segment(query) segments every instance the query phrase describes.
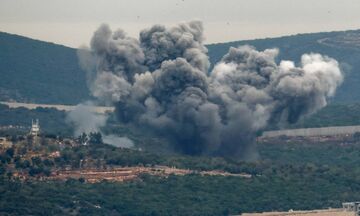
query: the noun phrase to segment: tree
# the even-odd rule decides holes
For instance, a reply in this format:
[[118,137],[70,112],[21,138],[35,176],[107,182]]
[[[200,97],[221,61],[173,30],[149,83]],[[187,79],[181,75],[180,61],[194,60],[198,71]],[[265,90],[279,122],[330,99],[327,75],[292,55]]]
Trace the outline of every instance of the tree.
[[26,168],[30,167],[31,164],[30,164],[29,160],[24,160],[22,163],[22,168]]
[[42,161],[40,157],[32,157],[31,159],[33,164],[37,166],[40,166],[42,163]]
[[43,172],[45,170],[41,167],[31,167],[29,171],[29,175],[32,176],[38,175],[39,174]]
[[43,162],[45,166],[50,167],[54,165],[54,162],[51,160],[47,159],[46,158]]
[[14,155],[14,151],[15,153],[14,148],[10,148],[6,150],[6,155],[8,155],[11,159]]
[[79,142],[82,144],[84,144],[88,142],[88,137],[86,133],[82,133],[78,138]]
[[11,178],[13,175],[14,174],[10,171],[6,173],[8,174],[7,175],[8,179],[12,179]]
[[43,171],[44,175],[49,176],[51,175],[51,170],[47,168],[43,169]]
[[1,163],[0,164],[0,176],[5,174],[6,170],[5,166]]
[[102,138],[102,137],[101,133],[97,132],[91,132],[89,135],[89,142],[92,144],[101,144],[103,143]]

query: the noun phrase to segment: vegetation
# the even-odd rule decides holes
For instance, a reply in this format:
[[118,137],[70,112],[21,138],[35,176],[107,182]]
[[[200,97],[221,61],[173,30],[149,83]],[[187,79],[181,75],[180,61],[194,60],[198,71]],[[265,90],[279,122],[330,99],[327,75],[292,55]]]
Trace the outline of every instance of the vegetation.
[[105,182],[94,184],[86,184],[73,180],[69,180],[65,183],[61,182],[27,182],[9,181],[3,178],[0,184],[0,214],[23,215],[68,215],[72,214],[83,215],[222,215],[237,214],[245,212],[298,209],[315,209],[329,207],[339,207],[342,201],[356,200],[360,198],[358,181],[348,174],[327,169],[319,170],[302,170],[290,169],[289,173],[276,174],[271,176],[265,175],[253,177],[252,179],[245,179],[233,177],[202,177],[197,175],[181,176],[171,176],[167,178],[144,176],[137,181],[125,183],[111,183]]
[[86,86],[85,74],[79,67],[75,49],[70,48],[54,44],[31,39],[15,35],[0,32],[0,72],[1,76],[0,83],[0,100],[14,100],[24,102],[30,102],[56,104],[56,103],[67,104],[76,104],[89,98],[88,90]]
[[339,207],[343,201],[351,201],[360,199],[359,186],[359,175],[351,169],[342,169],[338,167],[321,165],[265,165],[261,163],[253,163],[262,172],[249,179],[230,177],[217,177],[193,175],[183,176],[171,176],[167,178],[156,177],[145,175],[136,181],[124,183],[114,183],[104,182],[93,184],[86,184],[79,180],[69,180],[65,182],[39,182],[29,181],[23,182],[7,180],[5,175],[0,181],[0,214],[23,215],[61,215],[68,214],[91,215],[220,215],[237,214],[245,212],[299,209],[314,209],[332,207]]
[[73,132],[73,128],[66,123],[66,113],[62,111],[59,111],[53,108],[38,108],[31,110],[22,107],[18,108],[10,108],[6,105],[0,104],[0,126],[8,126],[10,125],[15,126],[19,126],[19,128],[15,129],[12,128],[4,129],[0,132],[0,134],[5,135],[10,134],[16,134],[20,132],[26,133],[29,131],[32,119],[39,119],[41,126],[42,132],[46,134],[55,134],[63,136],[71,136]]
[[[0,153],[0,215],[168,215],[221,215],[238,214],[242,212],[281,211],[286,211],[290,209],[314,209],[332,207],[340,207],[342,202],[360,200],[360,169],[357,165],[359,161],[360,144],[355,138],[359,135],[354,135],[354,142],[333,144],[325,143],[312,144],[308,143],[259,143],[258,148],[260,157],[258,161],[246,162],[233,158],[211,157],[204,156],[200,157],[177,155],[162,155],[141,151],[118,148],[101,143],[101,135],[95,133],[86,135],[91,142],[87,145],[58,147],[52,144],[53,138],[41,137],[34,143],[29,138],[13,137],[19,144]],[[31,179],[24,181],[17,180],[8,164],[15,164],[16,169],[28,172],[30,176],[47,176],[54,167],[69,167],[78,168],[81,159],[96,163],[98,161],[108,166],[145,166],[164,165],[197,170],[223,170],[235,173],[247,173],[252,174],[251,178],[194,175],[177,176],[172,175],[167,178],[144,175],[134,181],[122,183],[106,182],[91,184],[85,183],[83,179],[70,179],[65,182],[59,181],[36,181]],[[60,149],[60,157],[53,158],[38,156],[34,156],[30,158],[18,156],[27,152],[52,152]]]

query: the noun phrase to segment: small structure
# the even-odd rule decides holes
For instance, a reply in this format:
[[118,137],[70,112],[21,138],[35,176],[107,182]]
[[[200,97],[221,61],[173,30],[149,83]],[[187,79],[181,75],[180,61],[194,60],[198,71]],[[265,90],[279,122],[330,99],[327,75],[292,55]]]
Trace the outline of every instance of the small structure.
[[360,216],[360,202],[358,201],[356,202],[350,202],[342,203],[343,209],[346,211],[352,212],[356,213],[353,215],[358,216]]
[[32,120],[32,126],[30,131],[30,135],[35,137],[39,135],[40,133],[40,126],[39,121],[38,119],[34,120],[36,121]]

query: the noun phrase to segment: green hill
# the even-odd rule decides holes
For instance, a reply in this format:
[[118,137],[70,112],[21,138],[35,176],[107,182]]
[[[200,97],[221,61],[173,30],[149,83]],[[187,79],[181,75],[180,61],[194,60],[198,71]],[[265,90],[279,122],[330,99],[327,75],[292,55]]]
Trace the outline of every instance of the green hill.
[[[52,43],[44,42],[6,33],[0,32],[0,100],[11,100],[40,103],[61,104],[76,104],[89,98],[85,80],[85,74],[81,70],[78,64],[76,54],[76,49],[74,49]],[[303,53],[316,52],[324,54],[334,58],[338,60],[346,73],[345,80],[334,99],[337,103],[351,103],[360,101],[360,93],[359,89],[360,77],[360,30],[349,31],[305,34],[282,37],[232,42],[226,43],[208,45],[210,59],[213,64],[219,60],[228,50],[229,46],[237,46],[245,44],[250,44],[261,50],[268,48],[278,47],[280,50],[279,60],[284,59],[298,61]]]
[[0,100],[12,100],[28,102],[56,104],[54,103],[75,104],[88,98],[88,92],[85,80],[85,75],[81,70],[77,61],[76,50],[63,46],[31,39],[15,35],[0,32]]

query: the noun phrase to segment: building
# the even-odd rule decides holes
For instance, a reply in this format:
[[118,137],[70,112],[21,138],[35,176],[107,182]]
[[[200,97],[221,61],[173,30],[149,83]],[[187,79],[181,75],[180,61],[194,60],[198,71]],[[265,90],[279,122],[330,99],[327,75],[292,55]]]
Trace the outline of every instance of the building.
[[33,136],[38,136],[40,133],[40,126],[39,121],[38,119],[34,120],[36,121],[32,120],[32,126],[30,130],[30,135]]
[[355,216],[360,216],[360,202],[347,202],[342,204],[344,210],[345,209],[346,211],[353,212],[355,213]]

